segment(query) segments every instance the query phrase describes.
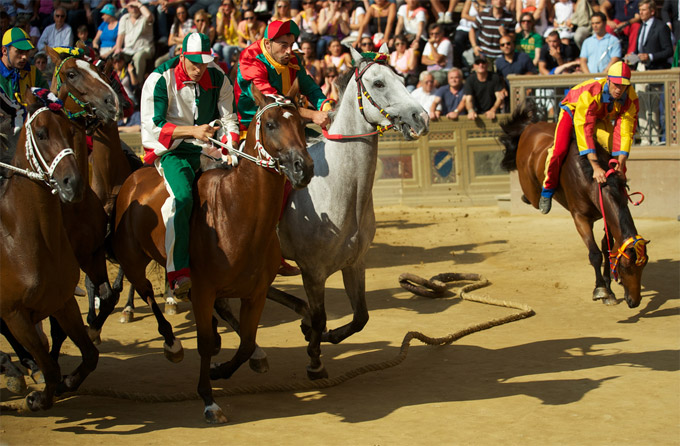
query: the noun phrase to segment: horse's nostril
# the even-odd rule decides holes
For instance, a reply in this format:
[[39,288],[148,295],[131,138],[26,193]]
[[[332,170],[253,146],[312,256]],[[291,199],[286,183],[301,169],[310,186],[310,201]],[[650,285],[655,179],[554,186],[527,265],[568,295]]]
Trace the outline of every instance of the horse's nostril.
[[296,160],[294,163],[295,173],[300,172],[303,170],[303,166],[301,161],[300,160]]

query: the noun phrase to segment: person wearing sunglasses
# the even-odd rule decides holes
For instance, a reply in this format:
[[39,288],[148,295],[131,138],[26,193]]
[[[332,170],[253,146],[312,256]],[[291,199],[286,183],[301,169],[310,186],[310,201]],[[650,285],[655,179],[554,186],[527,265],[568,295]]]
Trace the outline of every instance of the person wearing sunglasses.
[[515,45],[518,49],[526,54],[531,58],[534,65],[537,66],[539,62],[541,49],[543,45],[543,37],[534,30],[534,20],[531,13],[523,13],[520,18],[520,23],[521,31],[515,36]]
[[496,70],[505,80],[507,89],[509,92],[509,85],[507,81],[507,76],[511,74],[523,75],[526,74],[537,74],[537,69],[528,55],[522,52],[515,51],[514,38],[510,35],[501,37],[500,45],[503,55],[495,60]]
[[53,13],[54,23],[46,27],[41,36],[38,42],[38,51],[44,51],[46,46],[53,47],[69,47],[73,46],[74,38],[74,34],[72,29],[66,22],[67,13],[63,7],[57,7]]
[[274,11],[270,20],[270,23],[275,20],[284,21],[293,19],[291,12],[291,7],[290,0],[279,0],[275,2]]
[[213,50],[217,53],[221,60],[227,64],[230,69],[237,60],[240,53],[238,29],[239,17],[238,11],[234,4],[234,0],[223,0],[217,14],[216,22],[217,38],[218,41],[213,45]]
[[343,5],[341,0],[330,0],[326,8],[322,8],[319,14],[318,27],[320,38],[317,44],[317,53],[325,54],[327,49],[332,41],[336,40],[340,41],[350,34],[350,29],[349,24],[350,16],[348,10]]
[[262,38],[266,25],[264,22],[258,20],[255,13],[252,9],[248,9],[243,12],[243,20],[238,24],[239,46],[241,48],[246,48],[254,42]]

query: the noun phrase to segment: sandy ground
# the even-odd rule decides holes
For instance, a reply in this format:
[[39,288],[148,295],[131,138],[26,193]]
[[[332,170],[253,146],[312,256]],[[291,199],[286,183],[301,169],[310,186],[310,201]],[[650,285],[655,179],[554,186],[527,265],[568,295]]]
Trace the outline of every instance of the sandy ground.
[[[365,329],[339,345],[323,345],[323,359],[332,378],[364,365],[394,358],[406,332],[413,330],[440,337],[472,325],[518,311],[465,301],[453,296],[437,300],[414,296],[399,287],[397,279],[403,271],[427,277],[444,272],[481,273],[493,284],[471,294],[530,305],[537,312],[534,317],[475,333],[446,346],[432,347],[413,340],[406,359],[396,367],[366,374],[325,390],[269,392],[217,398],[231,422],[215,427],[204,424],[201,402],[145,403],[103,397],[75,396],[60,401],[49,411],[31,414],[4,411],[0,417],[0,443],[14,445],[107,444],[356,445],[427,445],[438,444],[493,445],[676,445],[680,444],[680,327],[678,315],[680,256],[680,223],[673,220],[637,219],[639,233],[653,242],[649,246],[650,261],[643,276],[643,302],[637,310],[623,304],[611,308],[590,300],[594,279],[583,246],[569,217],[511,217],[491,208],[421,209],[395,207],[378,209],[377,236],[368,256],[367,297],[371,318]],[[183,363],[171,364],[162,355],[162,344],[151,312],[139,302],[136,321],[125,326],[118,322],[118,313],[105,324],[99,366],[83,385],[88,388],[113,388],[156,395],[183,392],[193,396],[197,383],[198,361],[192,317],[186,303],[177,315],[168,317],[187,351]],[[269,355],[270,371],[260,376],[244,365],[230,380],[214,382],[215,389],[306,382],[307,353],[296,314],[270,301],[266,306],[257,340]],[[337,273],[329,279],[326,299],[330,328],[347,322],[352,314]],[[228,359],[238,341],[234,333],[221,326],[223,346],[219,361]],[[61,362],[63,370],[70,370],[78,361],[76,348],[67,342]],[[300,278],[285,278],[275,284],[303,298]],[[4,402],[17,399],[2,384],[0,396]],[[615,286],[619,298],[623,296],[622,288]],[[0,349],[9,350],[3,338]]]

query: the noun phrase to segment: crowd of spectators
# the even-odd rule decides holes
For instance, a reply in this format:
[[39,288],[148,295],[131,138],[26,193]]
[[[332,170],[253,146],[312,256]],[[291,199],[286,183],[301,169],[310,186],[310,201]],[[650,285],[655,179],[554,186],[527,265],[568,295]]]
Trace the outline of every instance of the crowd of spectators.
[[17,25],[27,32],[37,47],[32,62],[42,71],[49,72],[51,62],[44,55],[45,46],[71,46],[80,39],[103,58],[112,58],[120,78],[133,100],[137,99],[142,82],[152,69],[176,55],[186,34],[195,31],[208,34],[218,60],[225,70],[233,69],[242,49],[261,38],[269,20],[295,20],[301,31],[298,47],[307,70],[329,96],[338,96],[332,81],[352,67],[348,46],[364,51],[376,51],[385,43],[389,49],[390,63],[404,77],[407,87],[434,119],[458,119],[460,115],[493,117],[498,112],[507,111],[508,74],[604,73],[611,64],[623,58],[636,69],[660,69],[670,67],[680,32],[678,0],[616,0],[279,0],[273,1],[225,0],[0,0],[0,32]]

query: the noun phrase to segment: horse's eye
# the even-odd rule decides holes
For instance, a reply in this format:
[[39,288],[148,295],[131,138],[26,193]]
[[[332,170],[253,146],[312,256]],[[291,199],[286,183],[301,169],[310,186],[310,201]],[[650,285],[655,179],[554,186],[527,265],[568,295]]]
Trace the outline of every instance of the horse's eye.
[[71,71],[67,73],[67,77],[70,79],[74,79],[78,76],[77,75],[74,71]]
[[374,81],[373,85],[377,88],[384,88],[385,86],[385,85],[382,81],[376,80],[378,81]]
[[267,121],[265,124],[267,130],[273,130],[277,128],[278,127],[278,123],[274,121]]
[[37,137],[40,140],[47,140],[48,138],[48,133],[46,129],[39,129],[35,132]]

